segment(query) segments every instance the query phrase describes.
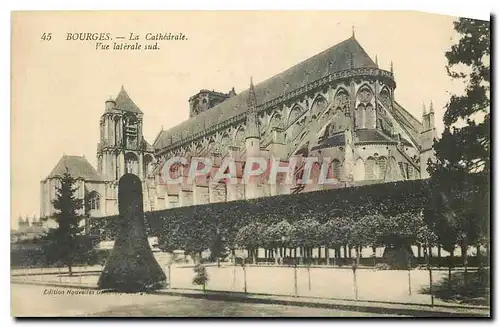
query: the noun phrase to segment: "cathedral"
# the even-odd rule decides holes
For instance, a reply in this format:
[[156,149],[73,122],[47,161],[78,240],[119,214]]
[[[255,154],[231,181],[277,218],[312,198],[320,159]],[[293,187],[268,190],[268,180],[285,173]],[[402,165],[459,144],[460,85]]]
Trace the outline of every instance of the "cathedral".
[[[228,93],[202,90],[189,99],[189,119],[170,129],[160,131],[152,145],[145,140],[142,134],[143,113],[131,99],[123,87],[116,98],[105,101],[105,109],[100,119],[100,141],[97,147],[98,166],[96,170],[84,157],[64,155],[49,175],[41,183],[41,217],[49,217],[53,212],[52,202],[59,179],[66,169],[79,180],[79,196],[86,201],[83,211],[91,217],[117,215],[117,186],[119,178],[126,172],[135,173],[143,182],[145,210],[159,210],[178,207],[319,190],[329,187],[346,187],[428,177],[427,166],[428,160],[433,158],[433,141],[436,136],[432,103],[422,113],[420,122],[397,102],[394,96],[396,85],[392,64],[389,70],[380,69],[376,60],[370,58],[354,36],[256,85],[251,80],[249,89],[237,94],[233,87]],[[334,185],[281,183],[234,184],[203,182],[172,185],[163,182],[163,163],[174,157],[192,158],[197,157],[210,158],[216,168],[226,158],[232,158],[238,165],[238,180],[242,179],[241,172],[246,157],[259,157],[286,163],[293,157],[307,157],[328,158],[329,170],[338,182]],[[177,165],[168,171],[174,175],[186,176],[187,165]],[[300,175],[302,167],[298,166],[294,175]]]

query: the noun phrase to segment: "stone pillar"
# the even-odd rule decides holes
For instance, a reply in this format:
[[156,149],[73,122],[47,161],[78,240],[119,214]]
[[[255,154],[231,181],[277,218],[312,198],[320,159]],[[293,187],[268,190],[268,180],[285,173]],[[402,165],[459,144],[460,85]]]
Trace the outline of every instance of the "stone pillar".
[[110,116],[111,115],[107,115],[108,133],[108,144],[113,145],[113,133],[112,120]]
[[110,140],[111,143],[114,147],[116,145],[115,138],[116,140],[116,135],[115,124],[114,117],[112,116],[110,116],[111,131],[111,135]]
[[209,199],[210,196],[209,187],[207,186],[194,185],[193,188],[193,204],[196,205],[207,204],[212,202]]
[[139,118],[138,121],[138,125],[137,142],[138,142],[137,147],[139,149],[141,149],[142,145],[142,118]]
[[[237,195],[236,184],[233,184],[229,183],[227,184],[226,185],[226,197],[227,201],[233,201],[237,200]],[[212,200],[209,201],[212,202]]]
[[100,140],[101,144],[103,143],[104,139],[104,122],[102,121],[100,121]]
[[108,144],[108,117],[106,114],[103,118],[103,140],[105,145]]
[[125,160],[123,151],[120,151],[119,155],[118,156],[119,159],[120,175],[119,177],[123,176],[125,173]]
[[144,180],[143,161],[143,154],[141,151],[138,155],[138,174],[137,174],[141,180]]

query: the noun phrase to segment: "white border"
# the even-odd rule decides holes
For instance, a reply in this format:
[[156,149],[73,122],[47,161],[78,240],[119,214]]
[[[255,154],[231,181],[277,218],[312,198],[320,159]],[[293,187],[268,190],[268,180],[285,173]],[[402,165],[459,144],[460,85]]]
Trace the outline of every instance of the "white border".
[[[490,20],[490,12],[496,12],[499,1],[479,1],[437,0],[401,1],[400,0],[384,1],[361,0],[351,1],[344,0],[326,1],[310,0],[303,2],[293,2],[289,0],[229,0],[194,1],[176,1],[124,0],[115,2],[100,0],[76,1],[27,1],[19,0],[14,3],[2,2],[0,23],[7,46],[1,46],[2,61],[4,68],[2,78],[1,98],[3,105],[1,133],[0,140],[2,147],[3,153],[9,153],[10,159],[10,75],[4,72],[10,72],[10,11],[26,10],[188,10],[321,10],[413,10],[455,16],[461,16],[486,20]],[[4,224],[10,224],[10,182],[10,160],[3,159],[0,163],[0,171],[2,175],[1,204],[2,215]],[[2,260],[3,266],[1,280],[5,283],[4,287],[10,291],[10,264],[9,255],[10,243],[8,244],[10,228],[6,226],[3,230],[5,234],[5,243],[2,247]],[[16,323],[10,317],[10,296],[5,295],[1,297],[2,307],[2,326]],[[52,325],[52,321],[37,322],[37,326]],[[426,325],[437,325],[437,322],[425,321]],[[288,321],[287,324],[293,325],[299,322]],[[496,196],[492,203],[499,203]],[[109,321],[102,321],[98,324],[109,323]],[[366,321],[372,325],[374,321]],[[171,325],[176,322],[166,322]],[[265,324],[269,322],[258,321]],[[31,322],[24,325],[34,324]]]

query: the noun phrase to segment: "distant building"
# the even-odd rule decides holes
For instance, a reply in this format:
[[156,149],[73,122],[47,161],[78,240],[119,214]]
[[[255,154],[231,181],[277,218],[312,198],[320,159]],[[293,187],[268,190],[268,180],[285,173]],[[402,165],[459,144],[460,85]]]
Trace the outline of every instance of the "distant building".
[[48,227],[44,225],[42,221],[35,218],[37,217],[33,217],[31,224],[30,223],[29,218],[25,218],[19,217],[18,222],[19,227],[15,230],[11,230],[11,243],[14,243],[25,240],[32,240],[40,237],[44,235],[48,231]]

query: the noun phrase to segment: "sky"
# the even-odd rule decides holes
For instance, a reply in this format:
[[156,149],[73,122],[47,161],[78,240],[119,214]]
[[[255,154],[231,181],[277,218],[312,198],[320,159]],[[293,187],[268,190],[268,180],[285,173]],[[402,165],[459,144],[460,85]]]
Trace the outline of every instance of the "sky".
[[[374,61],[376,55],[380,68],[388,70],[392,61],[397,85],[395,99],[421,121],[422,106],[433,102],[438,133],[442,133],[444,108],[451,94],[462,93],[464,84],[447,76],[445,52],[458,40],[452,26],[456,17],[418,12],[274,11],[232,12],[228,11],[186,12],[31,12],[15,13],[12,17],[11,108],[11,222],[15,228],[19,216],[39,217],[40,199],[40,183],[51,171],[63,154],[84,156],[97,168],[96,150],[99,139],[99,118],[103,114],[105,101],[116,96],[123,85],[132,99],[144,112],[143,135],[151,144],[161,129],[168,129],[187,119],[189,115],[188,98],[204,88],[227,93],[233,86],[238,93],[248,88],[251,76],[256,84],[350,37],[354,29],[357,40]],[[147,33],[183,33],[188,38],[184,41],[160,41],[158,51],[95,50],[96,41],[67,41],[67,33],[107,33],[128,38],[131,32],[143,38]],[[51,33],[51,40],[42,40],[43,33]]]

